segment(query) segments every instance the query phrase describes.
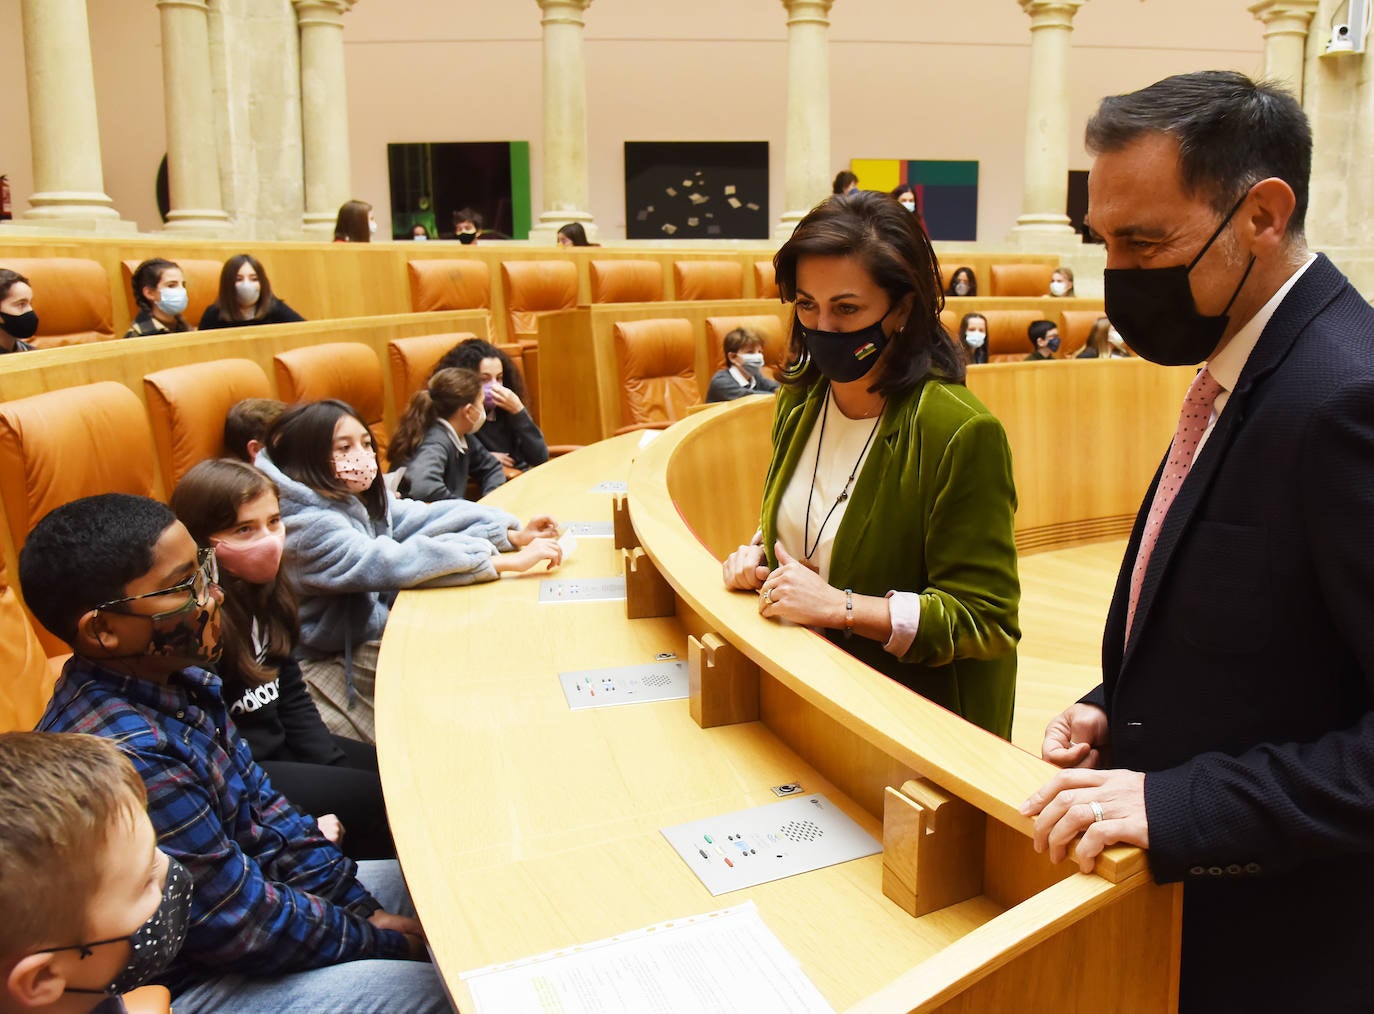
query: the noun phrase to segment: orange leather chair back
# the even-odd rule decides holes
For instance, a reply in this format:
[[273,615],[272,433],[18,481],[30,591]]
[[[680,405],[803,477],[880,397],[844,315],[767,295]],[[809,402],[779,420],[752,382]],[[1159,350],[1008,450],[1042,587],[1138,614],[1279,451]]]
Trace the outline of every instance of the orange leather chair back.
[[989,362],[1023,360],[1033,352],[1028,333],[1029,325],[1037,320],[1047,319],[1059,323],[1058,314],[1047,314],[1033,310],[995,310],[983,312],[987,320],[988,336]]
[[392,379],[394,405],[399,416],[404,412],[413,394],[426,385],[438,361],[459,343],[478,336],[465,332],[427,335],[396,339],[388,341],[388,356]]
[[1061,326],[1061,357],[1067,358],[1075,355],[1084,347],[1093,327],[1098,319],[1105,317],[1105,313],[1100,310],[1064,310],[1060,315],[1063,322]]
[[509,321],[508,341],[517,341],[520,335],[533,336],[537,331],[538,314],[573,308],[577,305],[578,285],[576,264],[571,259],[551,260],[506,261],[501,264],[503,287]]
[[364,344],[342,342],[299,347],[274,355],[274,368],[279,398],[289,403],[337,399],[349,404],[368,425],[383,461],[388,435],[384,429],[384,382],[380,363],[372,348]]
[[226,359],[173,367],[144,376],[145,395],[163,481],[169,493],[184,474],[199,461],[225,454],[223,435],[226,414],[233,405],[245,398],[272,398],[271,386],[263,369],[255,361],[244,359]]
[[0,555],[0,732],[30,730],[37,723],[50,697],[56,671],[49,663],[47,654],[30,619],[8,579],[4,558]]
[[152,497],[154,490],[153,437],[141,402],[128,388],[111,380],[52,391],[0,404],[0,492],[16,552],[21,548],[30,530],[46,514],[61,505],[84,496],[113,491]]
[[491,305],[490,269],[485,261],[474,259],[429,259],[408,261],[407,269],[410,288],[412,311],[423,312],[472,309],[489,309]]
[[760,299],[773,298],[780,298],[780,293],[776,280],[773,262],[769,260],[754,261],[754,270],[756,297]]
[[[197,326],[206,308],[217,300],[220,276],[223,268],[223,262],[205,259],[184,259],[170,258],[181,268],[187,289],[188,306],[182,318],[193,327]],[[132,276],[141,260],[122,260],[121,271],[130,318],[136,317],[139,311],[132,289]]]
[[782,320],[772,315],[749,315],[747,316],[709,317],[705,319],[707,348],[709,349],[712,374],[725,367],[725,358],[723,343],[724,337],[737,327],[746,328],[761,336],[764,342],[765,370],[771,376],[776,377],[787,357],[787,337]]
[[676,261],[674,265],[675,290],[677,300],[719,300],[743,298],[743,264],[731,261]]
[[615,323],[614,336],[621,386],[621,413],[623,425],[672,421],[685,417],[688,406],[702,401],[694,370],[695,351],[691,323],[684,319],[656,319]]
[[994,297],[1013,296],[1027,297],[1048,295],[1050,281],[1054,268],[1047,264],[1015,263],[1011,264],[994,264],[990,266],[991,283],[989,295]]
[[114,337],[113,310],[109,279],[103,266],[95,260],[61,257],[38,258],[0,258],[0,267],[9,268],[28,278],[34,291],[34,308],[39,317],[39,330],[30,342],[35,348],[48,348],[110,339]]
[[663,300],[663,268],[659,262],[642,260],[592,260],[590,264],[590,290],[592,303],[654,302]]

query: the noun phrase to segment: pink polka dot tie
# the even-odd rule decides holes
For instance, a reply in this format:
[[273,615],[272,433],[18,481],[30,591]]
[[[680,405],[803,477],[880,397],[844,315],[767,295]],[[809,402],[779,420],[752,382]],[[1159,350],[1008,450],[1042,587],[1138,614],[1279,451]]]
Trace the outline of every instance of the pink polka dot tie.
[[1176,432],[1148,514],[1131,577],[1126,633],[1128,643],[1144,577],[1163,522],[1189,470],[1196,450],[1209,422],[1214,401],[1223,388],[1205,367],[1196,376],[1186,395]]

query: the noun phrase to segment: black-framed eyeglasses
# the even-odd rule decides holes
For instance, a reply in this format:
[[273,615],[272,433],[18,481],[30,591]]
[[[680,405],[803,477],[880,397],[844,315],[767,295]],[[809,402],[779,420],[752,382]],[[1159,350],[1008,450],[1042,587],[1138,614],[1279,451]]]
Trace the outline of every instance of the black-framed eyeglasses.
[[[167,588],[108,601],[95,607],[95,611],[108,611],[122,614],[143,616],[155,622],[187,612],[208,602],[211,596],[211,588],[218,585],[218,569],[213,547],[198,550],[196,571],[189,580]],[[180,592],[190,592],[185,603],[176,609],[150,614],[135,613],[128,610],[115,608],[142,599],[173,595]]]

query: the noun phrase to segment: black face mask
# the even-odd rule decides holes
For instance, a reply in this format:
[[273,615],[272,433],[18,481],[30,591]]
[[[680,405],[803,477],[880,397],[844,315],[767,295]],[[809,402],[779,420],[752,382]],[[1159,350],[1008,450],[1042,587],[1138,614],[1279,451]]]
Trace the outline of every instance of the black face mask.
[[189,921],[192,887],[192,880],[187,870],[175,859],[169,856],[167,874],[162,900],[153,916],[131,935],[51,950],[80,949],[83,958],[89,955],[94,947],[126,940],[130,943],[130,956],[127,964],[105,988],[96,990],[68,986],[66,992],[88,994],[119,995],[143,985],[165,970],[180,950],[185,937]]
[[1248,190],[1233,207],[1198,253],[1189,264],[1150,269],[1105,269],[1104,274],[1105,314],[1133,350],[1147,360],[1163,365],[1194,365],[1208,358],[1216,348],[1229,322],[1228,314],[1255,263],[1253,254],[1228,304],[1219,316],[1207,316],[1198,312],[1188,280],[1189,274],[1219,236],[1248,195]]
[[809,359],[826,378],[835,383],[845,383],[858,380],[867,375],[879,359],[889,340],[881,325],[891,311],[890,307],[878,321],[854,332],[833,332],[807,328],[797,319],[794,326],[799,330]]
[[465,245],[475,242],[477,238],[477,232],[461,232],[457,234],[458,241]]
[[35,311],[30,310],[21,314],[12,314],[0,312],[0,328],[12,337],[20,341],[24,341],[33,336],[38,329],[39,319]]

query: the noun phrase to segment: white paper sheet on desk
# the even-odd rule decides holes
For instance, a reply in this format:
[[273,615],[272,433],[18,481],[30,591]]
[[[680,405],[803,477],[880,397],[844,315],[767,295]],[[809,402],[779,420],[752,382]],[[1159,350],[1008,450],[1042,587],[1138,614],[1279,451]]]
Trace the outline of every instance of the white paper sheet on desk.
[[459,976],[469,985],[477,1014],[604,1014],[611,1011],[638,1014],[734,1014],[743,1011],[833,1014],[833,1010],[760,917],[753,901],[729,909],[661,924],[571,949],[542,955],[514,963],[475,970]]

